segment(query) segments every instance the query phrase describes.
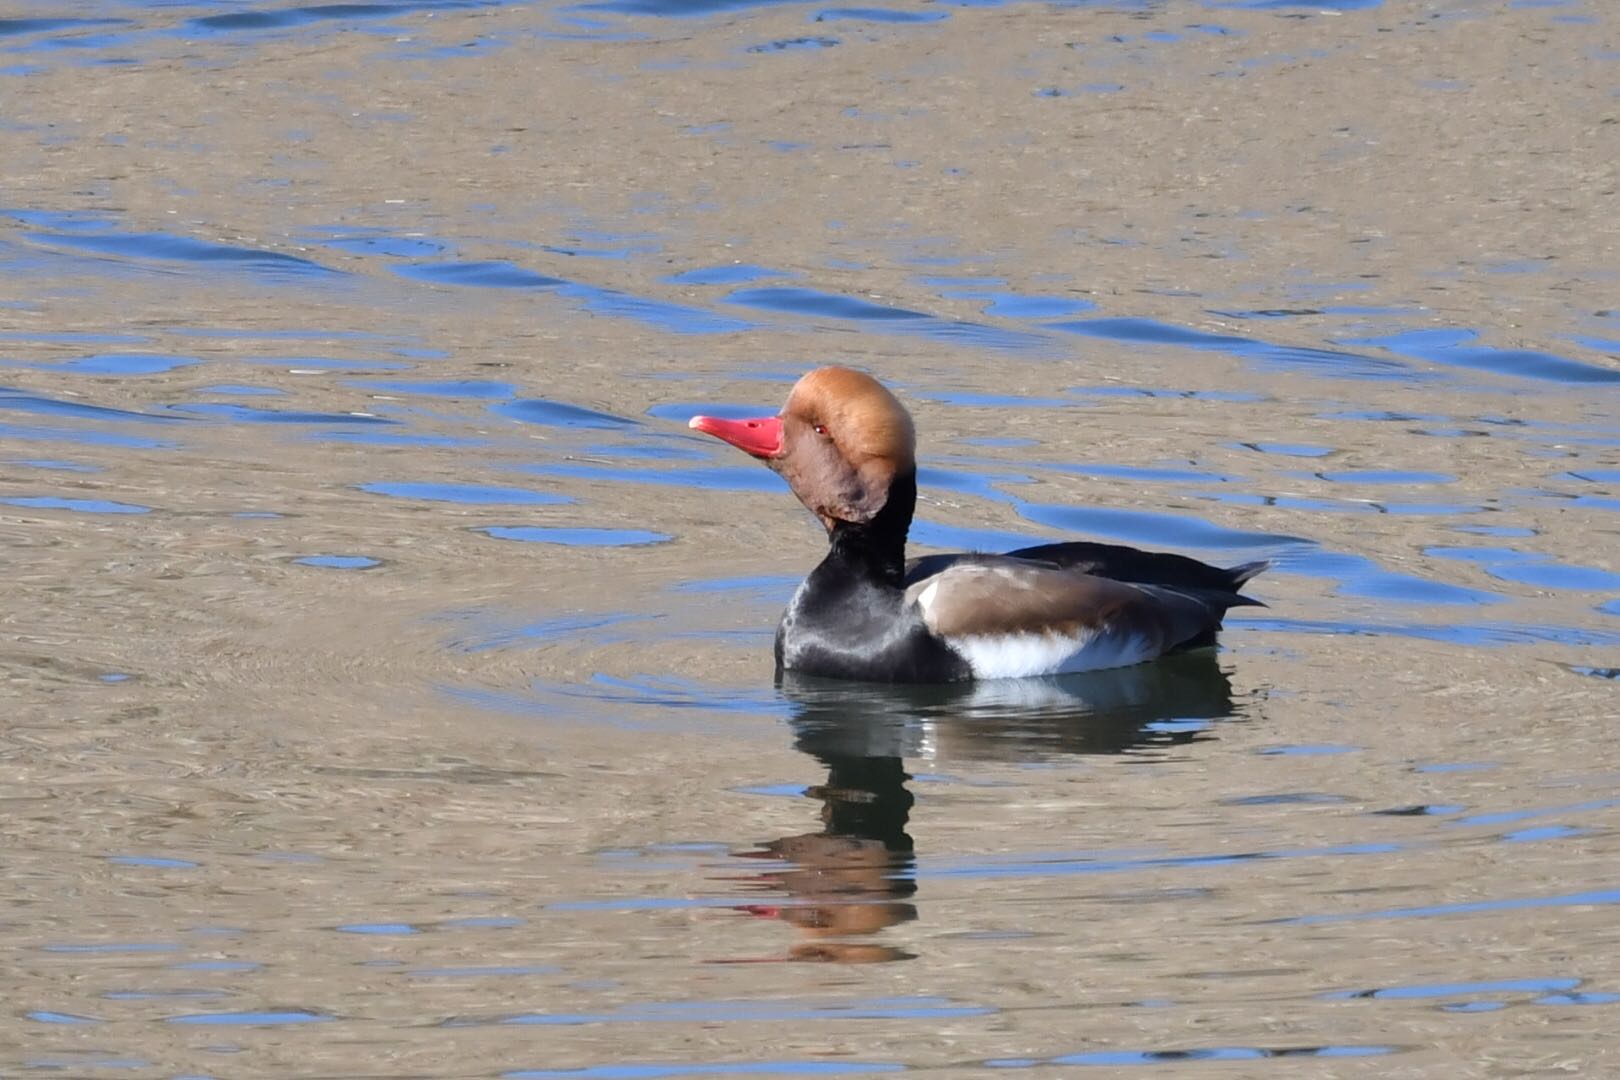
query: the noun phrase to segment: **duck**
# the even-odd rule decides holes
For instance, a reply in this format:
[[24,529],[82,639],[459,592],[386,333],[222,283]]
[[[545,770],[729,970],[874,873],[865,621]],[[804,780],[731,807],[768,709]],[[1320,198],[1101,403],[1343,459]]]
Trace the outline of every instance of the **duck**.
[[911,415],[895,395],[873,376],[846,366],[815,368],[797,381],[778,414],[739,420],[696,414],[688,427],[726,442],[776,471],[827,531],[827,554],[796,590],[778,625],[774,647],[777,673],[881,683],[931,684],[1050,676],[1136,665],[1170,654],[1213,647],[1228,608],[1264,604],[1241,593],[1242,586],[1271,565],[1265,560],[1223,569],[1180,554],[1086,541],[1037,544],[1001,554],[970,552],[905,557],[917,496],[916,433]]

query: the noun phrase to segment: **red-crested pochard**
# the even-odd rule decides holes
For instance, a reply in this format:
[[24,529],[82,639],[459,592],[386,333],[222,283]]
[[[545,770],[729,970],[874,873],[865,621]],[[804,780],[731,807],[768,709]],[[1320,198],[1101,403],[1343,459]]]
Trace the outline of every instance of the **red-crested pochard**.
[[1270,564],[1257,561],[1225,570],[1179,555],[1087,542],[1043,544],[1000,555],[973,553],[933,555],[906,561],[904,551],[917,495],[914,427],[906,408],[874,378],[851,369],[825,366],[799,379],[778,416],[739,420],[695,416],[688,426],[728,442],[776,470],[828,530],[830,551],[798,589],[780,622],[775,645],[778,670],[869,681],[927,683],[1050,675],[1132,665],[1172,652],[1213,645],[1227,608],[1259,602],[1240,595],[1240,587]]

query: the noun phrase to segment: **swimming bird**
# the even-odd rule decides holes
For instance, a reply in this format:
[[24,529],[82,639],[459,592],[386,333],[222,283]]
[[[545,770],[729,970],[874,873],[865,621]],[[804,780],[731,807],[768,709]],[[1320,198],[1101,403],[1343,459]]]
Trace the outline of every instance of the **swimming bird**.
[[1003,554],[967,553],[929,555],[906,561],[905,546],[916,503],[915,429],[910,414],[891,392],[868,374],[844,367],[821,367],[801,377],[776,416],[736,420],[696,415],[689,427],[719,438],[771,467],[827,529],[828,554],[798,588],[779,624],[775,641],[776,671],[877,682],[936,683],[1051,675],[1132,665],[1174,652],[1212,646],[1227,608],[1260,602],[1241,595],[1243,585],[1270,565],[1263,561],[1223,569],[1180,555],[1091,542],[1044,543]]

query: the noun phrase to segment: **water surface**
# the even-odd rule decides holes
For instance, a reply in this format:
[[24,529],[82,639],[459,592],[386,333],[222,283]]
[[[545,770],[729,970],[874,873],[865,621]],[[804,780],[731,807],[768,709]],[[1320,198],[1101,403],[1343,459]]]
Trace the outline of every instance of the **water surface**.
[[[1612,115],[1616,16],[1596,3],[894,3],[614,2],[25,4],[0,19],[1,152],[11,179],[0,215],[0,672],[5,678],[8,1011],[0,1026],[3,1075],[600,1077],[1079,1074],[1457,1078],[1618,1072],[1616,659],[1620,652],[1620,322],[1604,185],[1614,158],[1591,119]],[[684,426],[690,415],[772,412],[800,371],[832,361],[874,370],[914,409],[921,438],[918,550],[1102,538],[1226,562],[1273,559],[1215,652],[1066,680],[909,689],[772,679],[774,621],[824,541],[777,476]]]

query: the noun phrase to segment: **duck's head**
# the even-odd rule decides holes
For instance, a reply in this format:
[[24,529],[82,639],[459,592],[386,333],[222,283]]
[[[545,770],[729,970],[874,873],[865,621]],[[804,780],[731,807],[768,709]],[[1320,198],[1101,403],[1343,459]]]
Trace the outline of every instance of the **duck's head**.
[[695,415],[688,426],[719,438],[767,464],[785,478],[797,497],[832,531],[839,522],[868,523],[885,507],[896,478],[909,477],[915,472],[915,435],[911,417],[895,396],[869,375],[843,367],[824,367],[807,373],[796,383],[778,416],[736,420]]

